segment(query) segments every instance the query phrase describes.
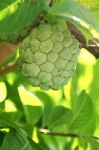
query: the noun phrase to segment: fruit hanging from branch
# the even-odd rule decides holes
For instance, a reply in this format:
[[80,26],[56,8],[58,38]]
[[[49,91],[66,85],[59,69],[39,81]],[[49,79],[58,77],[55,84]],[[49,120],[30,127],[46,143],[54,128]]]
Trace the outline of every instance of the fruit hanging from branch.
[[76,66],[77,59],[79,52],[79,44],[77,40],[71,34],[69,30],[58,24],[51,25],[47,23],[43,24],[41,24],[37,27],[32,30],[28,37],[26,37],[20,45],[20,49],[19,52],[20,56],[19,59],[19,63],[21,67],[23,73],[28,79],[33,86],[38,86],[43,89],[48,90],[48,89],[52,89],[56,90],[61,88],[63,85],[67,84],[72,75],[74,74]]

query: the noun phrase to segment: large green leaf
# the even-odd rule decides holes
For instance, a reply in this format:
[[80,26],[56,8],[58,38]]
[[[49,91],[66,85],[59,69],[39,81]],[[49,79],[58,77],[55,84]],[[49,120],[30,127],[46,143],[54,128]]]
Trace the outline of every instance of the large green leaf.
[[89,96],[84,92],[86,91],[82,91],[82,92],[79,97],[78,99],[77,108],[76,106],[76,111],[73,118],[72,118],[70,123],[68,127],[69,131],[71,131],[78,132],[83,134],[85,133],[89,134],[88,133],[90,134],[94,131],[95,127],[94,122],[95,124],[94,119],[94,109],[92,101]]
[[36,17],[39,15],[42,10],[44,5],[43,0],[0,0],[0,33],[9,33],[14,32],[22,28],[26,25],[30,24],[31,22],[35,21]]
[[72,23],[76,26],[82,31],[86,38],[90,39],[91,37],[92,39],[92,36],[98,37],[99,35],[97,31],[96,32],[97,28],[96,30],[97,26],[95,20],[89,11],[84,7],[75,2],[76,1],[70,0],[64,0],[60,2],[53,5],[53,7],[49,9],[49,14],[50,14],[54,15],[58,17],[65,18],[65,20],[66,20]]
[[37,144],[32,141],[30,145],[30,143],[28,139],[27,135],[24,131],[20,129],[19,131],[11,129],[7,135],[5,137],[3,143],[0,148],[0,150],[43,150],[43,148],[42,148]]
[[27,137],[26,133],[22,130],[18,131],[14,130],[10,130],[8,134],[5,136],[2,146],[1,146],[0,150],[9,150],[7,149],[12,150],[19,150],[17,149],[22,150],[20,149],[32,150],[32,148],[27,138]]
[[70,121],[73,116],[71,115],[73,115],[71,110],[63,106],[57,106],[53,109],[50,120],[49,121],[49,128],[53,128],[52,129],[56,127],[61,126],[65,124],[65,125],[69,124]]

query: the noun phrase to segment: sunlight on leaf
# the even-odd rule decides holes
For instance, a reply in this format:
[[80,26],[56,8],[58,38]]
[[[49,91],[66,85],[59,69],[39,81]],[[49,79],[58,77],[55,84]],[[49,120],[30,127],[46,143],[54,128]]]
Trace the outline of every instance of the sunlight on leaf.
[[[93,73],[93,67],[96,63],[96,61],[95,57],[86,50],[84,49],[82,49],[78,59],[78,62],[83,65],[84,65],[85,69],[84,68],[84,73],[79,77],[78,81],[78,85],[81,90],[86,89],[88,92],[88,88],[89,89],[94,76]],[[85,79],[86,82],[84,82]]]
[[[12,14],[17,10],[19,2],[20,2],[22,1],[18,0],[17,1],[9,5],[0,11],[0,21],[4,19],[5,19],[8,14],[11,15]],[[1,5],[2,7],[2,2]],[[5,2],[5,4],[6,4],[6,3]]]
[[0,82],[0,102],[3,102],[5,99],[7,95],[7,90],[6,86],[4,82]]
[[99,8],[99,0],[93,0],[95,1],[91,0],[76,0],[77,2],[83,5],[87,8],[93,11],[98,10]]
[[7,82],[11,85],[13,85],[15,81],[17,78],[17,74],[13,72],[8,72],[10,73],[6,74],[6,78]]
[[37,136],[37,130],[39,130],[35,127],[34,126],[33,133],[33,137],[32,135],[33,140],[37,143],[39,143],[39,140]]
[[8,112],[15,112],[17,110],[14,103],[9,99],[6,99],[5,104],[5,111]]
[[31,125],[32,125],[36,124],[39,120],[42,114],[42,109],[43,111],[42,106],[42,104],[38,98],[32,93],[28,91],[23,87],[21,86],[22,87],[18,87],[18,91],[23,105],[23,108],[27,123]]
[[45,92],[50,95],[52,98],[53,100],[54,98],[54,102],[58,103],[61,98],[62,95],[61,90],[57,90],[57,91],[49,89],[51,90]]
[[42,106],[42,104],[40,100],[36,97],[34,93],[30,92],[23,87],[21,85],[19,88],[18,86],[18,90],[22,103],[25,105],[38,106]]

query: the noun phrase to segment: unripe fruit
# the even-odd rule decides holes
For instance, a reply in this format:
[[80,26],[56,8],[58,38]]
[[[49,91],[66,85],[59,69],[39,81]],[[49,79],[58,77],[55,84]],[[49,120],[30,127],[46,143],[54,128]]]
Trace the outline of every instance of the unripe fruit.
[[59,89],[68,82],[70,78],[73,74],[75,70],[76,63],[79,52],[79,44],[77,40],[71,34],[68,29],[65,29],[59,25],[50,25],[46,23],[46,24],[39,25],[38,27],[34,28],[27,38],[24,39],[20,46],[19,54],[20,54],[19,60],[21,68],[23,73],[28,79],[33,86],[38,86],[43,89],[48,90],[48,89],[52,89],[56,90]]

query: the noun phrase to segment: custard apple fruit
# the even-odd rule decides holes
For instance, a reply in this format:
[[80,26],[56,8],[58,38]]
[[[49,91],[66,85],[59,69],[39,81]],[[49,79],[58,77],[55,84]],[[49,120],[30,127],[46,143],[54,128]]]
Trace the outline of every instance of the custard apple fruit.
[[28,37],[24,39],[20,46],[19,55],[19,63],[21,67],[23,73],[25,77],[27,77],[30,82],[33,86],[38,86],[43,89],[48,90],[48,89],[52,89],[56,90],[59,89],[68,82],[70,78],[74,73],[78,55],[79,53],[79,44],[77,40],[71,34],[69,30],[64,28],[57,24],[53,25],[50,25],[46,23],[40,25],[32,30]]

